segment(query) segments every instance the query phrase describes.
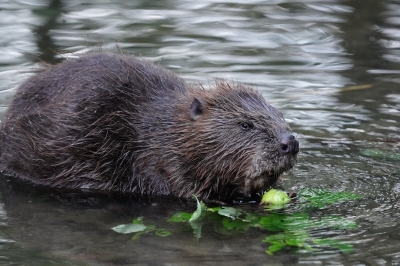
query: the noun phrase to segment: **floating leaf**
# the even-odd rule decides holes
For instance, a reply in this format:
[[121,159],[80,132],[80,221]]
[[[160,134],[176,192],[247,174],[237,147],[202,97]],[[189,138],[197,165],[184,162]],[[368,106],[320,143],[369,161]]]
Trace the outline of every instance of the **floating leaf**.
[[231,207],[227,207],[223,206],[225,207],[220,208],[218,212],[219,215],[224,216],[229,218],[234,219],[238,218],[242,213],[239,209]]
[[291,231],[293,230],[289,230],[285,231],[285,233],[286,238],[285,239],[285,243],[288,245],[298,247],[308,247],[310,246],[305,243],[311,238],[310,236],[306,230],[299,230]]
[[238,219],[233,220],[226,217],[225,216],[222,220],[222,223],[225,229],[229,230],[246,231],[251,225],[250,223],[242,220]]
[[314,223],[316,227],[320,226],[321,227],[332,227],[340,229],[352,229],[357,228],[357,224],[353,221],[349,220],[346,220],[338,216],[328,216],[324,217],[320,217],[322,218],[318,221],[315,221]]
[[192,215],[192,213],[183,212],[179,212],[175,214],[168,219],[169,222],[187,222],[191,219]]
[[250,213],[244,213],[244,218],[241,219],[242,221],[247,222],[253,225],[254,227],[254,225],[259,223],[260,216],[256,214]]
[[364,156],[379,159],[384,160],[388,160],[399,161],[400,159],[400,153],[398,153],[390,151],[384,151],[377,149],[366,149],[360,151],[360,154]]
[[115,232],[126,234],[138,232],[143,231],[147,228],[145,225],[141,224],[135,224],[131,223],[133,224],[124,224],[113,227],[112,230],[117,231]]
[[198,198],[197,197],[193,195],[194,199],[195,198],[197,202],[197,207],[196,211],[194,211],[190,219],[189,218],[189,222],[193,222],[199,219],[201,215],[203,210],[206,209],[206,208],[203,202],[199,202]]
[[258,226],[262,228],[263,229],[274,232],[275,231],[279,231],[283,230],[287,227],[286,225],[285,218],[286,220],[286,215],[278,213],[272,213],[269,215],[260,217]]
[[286,246],[286,244],[282,241],[274,241],[269,243],[272,244],[269,247],[266,251],[267,254],[269,255],[273,255],[273,253],[280,250]]
[[313,239],[313,242],[316,244],[320,245],[324,245],[337,248],[338,249],[342,252],[345,253],[351,253],[353,250],[353,246],[350,244],[345,243],[334,239],[329,238],[327,239]]
[[[312,236],[309,232],[318,228],[327,228],[352,229],[357,226],[355,222],[344,219],[338,216],[323,216],[318,219],[312,219],[308,213],[299,212],[290,214],[281,212],[265,212],[262,214],[245,211],[239,208],[229,207],[225,206],[219,207],[209,208],[195,197],[197,204],[196,210],[192,213],[184,212],[179,212],[171,216],[167,221],[174,222],[183,222],[187,227],[190,226],[195,238],[199,239],[202,234],[203,221],[207,221],[212,223],[216,232],[227,234],[241,233],[251,228],[258,228],[266,231],[271,234],[264,238],[263,242],[268,243],[269,247],[266,251],[267,254],[272,255],[276,252],[285,248],[297,248],[298,252],[311,252],[317,250],[318,246],[326,246],[338,249],[345,253],[351,252],[353,249],[352,245],[333,239],[319,239]],[[321,207],[340,201],[347,200],[360,199],[358,195],[345,192],[334,192],[318,189],[305,189],[298,192],[298,202],[304,202],[306,206]],[[157,229],[155,225],[144,225],[142,217],[138,217],[130,224],[117,226],[113,228],[114,231],[122,233],[135,233],[131,239],[136,240],[143,234],[153,232],[158,236],[162,237],[166,237],[172,234],[169,230],[161,229]]]
[[164,237],[168,236],[172,234],[170,231],[166,230],[156,230],[155,233],[157,236]]
[[321,208],[334,203],[342,201],[346,201],[351,200],[358,199],[362,198],[358,195],[353,193],[345,192],[335,192],[327,190],[319,189],[303,189],[298,192],[298,197],[301,201],[301,199],[306,200],[307,204],[310,206],[314,207]]
[[143,217],[138,217],[134,219],[133,219],[132,223],[135,224],[143,224]]
[[140,236],[148,232],[144,231],[140,231],[142,232],[139,232],[135,234],[132,236],[132,240],[136,241],[137,240],[138,240]]
[[218,211],[224,207],[213,207],[211,208],[210,208],[205,209],[209,212],[220,212]]

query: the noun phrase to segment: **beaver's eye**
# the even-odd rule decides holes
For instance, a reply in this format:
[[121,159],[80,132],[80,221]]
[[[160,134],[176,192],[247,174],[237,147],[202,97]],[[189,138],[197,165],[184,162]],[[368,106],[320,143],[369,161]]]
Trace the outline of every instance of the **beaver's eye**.
[[242,129],[247,131],[248,130],[252,128],[253,126],[251,122],[241,122],[240,125]]

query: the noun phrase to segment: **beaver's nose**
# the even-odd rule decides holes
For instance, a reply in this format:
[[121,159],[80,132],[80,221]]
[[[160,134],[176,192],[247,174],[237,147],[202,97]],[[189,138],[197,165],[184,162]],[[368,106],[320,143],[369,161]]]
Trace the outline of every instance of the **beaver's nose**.
[[292,134],[284,133],[281,138],[280,143],[280,152],[283,154],[290,154],[294,155],[298,153],[299,151],[299,143]]

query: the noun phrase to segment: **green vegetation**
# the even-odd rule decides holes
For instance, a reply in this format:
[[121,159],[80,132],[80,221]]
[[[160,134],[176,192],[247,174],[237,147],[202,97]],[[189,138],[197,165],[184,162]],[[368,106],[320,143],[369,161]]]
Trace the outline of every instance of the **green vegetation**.
[[[351,245],[332,238],[325,238],[323,239],[314,237],[309,233],[313,230],[321,228],[352,229],[356,228],[356,223],[342,218],[338,216],[324,216],[316,219],[311,218],[307,212],[287,213],[283,212],[271,211],[267,206],[264,213],[257,212],[257,213],[245,211],[239,208],[226,206],[210,208],[200,201],[195,196],[197,203],[197,208],[193,213],[183,212],[179,212],[171,216],[167,221],[175,223],[182,223],[191,227],[195,238],[200,239],[203,224],[211,222],[214,226],[215,230],[220,233],[230,234],[246,232],[250,228],[257,228],[266,235],[262,241],[268,244],[267,254],[272,255],[276,252],[286,248],[294,248],[301,252],[312,252],[324,247],[335,248],[346,254],[354,249]],[[298,204],[304,205],[306,210],[325,207],[325,206],[336,202],[349,200],[360,199],[358,195],[346,192],[335,192],[324,190],[312,189],[300,190],[298,196]],[[126,224],[117,226],[111,229],[117,232],[126,234],[131,233],[135,233],[131,239],[137,240],[141,235],[152,232],[159,236],[165,237],[173,234],[169,231],[164,229],[158,229],[153,225],[144,225],[141,218],[135,218],[131,224]],[[284,203],[287,203],[287,199],[283,196],[282,191],[275,191],[265,198],[275,202],[274,196],[278,198],[277,202],[279,206],[284,207]]]
[[287,194],[285,191],[275,189],[271,189],[262,196],[261,203],[265,204],[273,209],[282,208],[283,206],[291,201],[291,199]]
[[126,234],[133,233],[137,233],[131,238],[134,240],[139,239],[140,235],[148,233],[154,231],[157,236],[164,237],[168,236],[172,234],[170,231],[162,229],[156,229],[156,225],[144,225],[143,222],[142,217],[137,217],[139,218],[135,218],[131,224],[124,224],[116,226],[111,229],[115,231],[116,232]]
[[377,149],[364,149],[366,150],[361,150],[360,153],[361,155],[379,160],[388,161],[399,161],[400,159],[400,153],[391,151],[385,151]]

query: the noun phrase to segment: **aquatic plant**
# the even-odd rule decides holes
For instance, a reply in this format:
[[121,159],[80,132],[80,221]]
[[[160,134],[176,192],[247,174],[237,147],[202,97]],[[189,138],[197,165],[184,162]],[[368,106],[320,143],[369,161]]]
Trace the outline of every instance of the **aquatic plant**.
[[[175,223],[183,223],[190,226],[196,239],[201,238],[203,224],[207,222],[212,222],[219,233],[233,234],[246,232],[249,228],[257,228],[263,232],[266,236],[262,241],[268,244],[267,254],[272,255],[276,252],[286,248],[295,248],[300,252],[313,252],[318,250],[323,247],[338,248],[341,252],[348,253],[354,249],[351,244],[332,238],[320,238],[313,236],[310,232],[315,229],[322,228],[353,229],[357,227],[356,222],[337,216],[324,216],[317,219],[311,218],[309,214],[304,211],[292,213],[287,213],[280,211],[273,211],[266,206],[265,212],[261,213],[251,212],[243,210],[239,207],[234,207],[222,206],[209,208],[195,197],[198,206],[194,212],[178,212],[171,216],[167,221]],[[299,191],[297,204],[305,204],[303,209],[318,208],[322,208],[330,204],[341,201],[360,199],[358,195],[346,192],[334,192],[326,190],[316,189],[305,189]],[[171,230],[163,229],[158,229],[153,225],[144,225],[142,217],[134,219],[132,223],[120,225],[112,228],[116,232],[125,234],[134,233],[132,239],[137,240],[141,235],[153,232],[158,236],[165,237],[172,234]]]

